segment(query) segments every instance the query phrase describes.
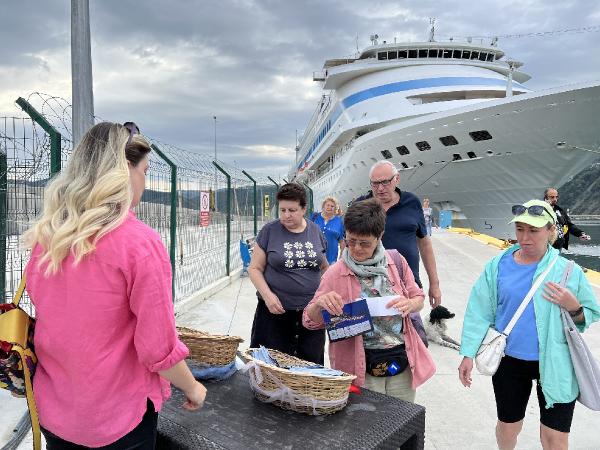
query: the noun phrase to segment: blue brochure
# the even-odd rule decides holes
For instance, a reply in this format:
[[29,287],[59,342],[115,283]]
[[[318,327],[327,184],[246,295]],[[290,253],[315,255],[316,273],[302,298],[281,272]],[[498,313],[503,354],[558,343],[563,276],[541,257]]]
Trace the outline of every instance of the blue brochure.
[[338,316],[333,316],[325,310],[321,311],[323,316],[329,338],[333,342],[353,337],[373,330],[372,319],[365,299],[361,299],[344,305],[343,310],[343,314]]

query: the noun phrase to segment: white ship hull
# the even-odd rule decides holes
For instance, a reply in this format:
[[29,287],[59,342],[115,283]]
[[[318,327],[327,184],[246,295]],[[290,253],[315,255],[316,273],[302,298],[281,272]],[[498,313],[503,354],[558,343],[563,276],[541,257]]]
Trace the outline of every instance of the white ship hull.
[[587,151],[600,149],[600,82],[584,83],[534,92],[522,85],[530,76],[516,70],[520,65],[501,60],[504,54],[496,47],[479,47],[468,44],[427,43],[374,45],[352,60],[328,60],[319,79],[328,93],[318,105],[298,148],[298,158],[290,173],[292,179],[304,183],[312,189],[314,204],[317,210],[325,196],[334,195],[345,205],[369,190],[368,170],[376,161],[387,159],[400,170],[400,188],[430,200],[436,210],[453,210],[454,225],[464,226],[503,239],[514,239],[514,228],[509,225],[511,206],[535,198],[542,198],[544,188],[561,186],[600,157],[597,153]]
[[[556,143],[567,142],[574,146],[590,149],[598,148],[600,141],[598,122],[600,115],[600,84],[595,83],[577,87],[525,94],[432,115],[384,127],[357,139],[352,149],[339,158],[330,173],[309,184],[314,193],[314,203],[318,206],[326,195],[334,195],[344,204],[369,190],[368,170],[374,162],[382,159],[381,149],[394,149],[403,142],[423,141],[436,142],[440,136],[453,135],[460,142],[450,147],[433,146],[432,150],[401,156],[393,150],[391,161],[398,165],[403,161],[411,168],[400,170],[400,188],[414,193],[421,199],[428,198],[437,208],[455,210],[457,219],[464,216],[464,226],[504,239],[514,239],[514,227],[508,225],[511,206],[534,198],[541,198],[544,188],[551,186],[560,186],[598,159],[599,155],[571,147],[558,148]],[[469,139],[468,132],[483,129],[490,132],[492,140],[476,142]],[[459,154],[464,159],[452,161],[453,154]],[[467,152],[473,152],[477,158],[468,158]]]

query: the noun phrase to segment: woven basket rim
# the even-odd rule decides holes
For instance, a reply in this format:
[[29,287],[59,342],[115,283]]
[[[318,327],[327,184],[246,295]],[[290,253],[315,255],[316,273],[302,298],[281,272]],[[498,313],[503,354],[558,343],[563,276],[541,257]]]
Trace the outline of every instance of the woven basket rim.
[[[249,360],[253,361],[260,366],[273,371],[295,376],[311,378],[318,378],[331,380],[344,381],[353,380],[357,378],[357,376],[341,371],[346,375],[340,376],[334,376],[322,375],[298,372],[291,372],[290,370],[270,365],[262,361],[256,359],[248,353],[253,350],[257,350],[257,348],[249,348],[241,353],[243,359]],[[275,352],[277,353],[286,354],[277,350],[271,349],[267,349],[271,352]],[[306,361],[311,365],[316,365],[316,364]]]
[[184,336],[195,337],[201,339],[216,340],[216,339],[233,341],[244,342],[243,338],[239,336],[225,335],[212,334],[199,330],[192,329],[187,327],[183,327],[177,326],[176,328],[179,335]]

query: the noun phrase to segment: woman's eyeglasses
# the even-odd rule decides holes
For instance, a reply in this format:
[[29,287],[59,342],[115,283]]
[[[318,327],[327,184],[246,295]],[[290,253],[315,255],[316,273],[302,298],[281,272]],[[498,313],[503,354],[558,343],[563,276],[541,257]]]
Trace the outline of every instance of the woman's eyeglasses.
[[512,213],[515,217],[523,214],[526,212],[532,216],[542,216],[545,212],[550,218],[554,224],[554,219],[552,214],[544,206],[538,205],[534,205],[527,207],[523,205],[514,205],[512,208]]
[[126,147],[131,143],[133,135],[138,134],[140,134],[140,130],[138,126],[133,122],[126,122],[122,125],[129,131],[129,136],[128,140],[126,144]]
[[357,246],[364,249],[372,247],[373,245],[376,241],[360,241],[352,239],[344,239],[345,242],[348,247],[353,247]]

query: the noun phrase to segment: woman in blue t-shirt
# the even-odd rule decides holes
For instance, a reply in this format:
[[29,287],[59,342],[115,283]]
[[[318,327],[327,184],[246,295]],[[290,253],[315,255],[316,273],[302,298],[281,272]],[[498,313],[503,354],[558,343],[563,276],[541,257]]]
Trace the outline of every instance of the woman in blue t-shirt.
[[312,215],[311,219],[319,226],[325,237],[327,245],[326,257],[329,264],[335,263],[338,258],[338,250],[341,245],[343,249],[343,241],[345,233],[342,216],[336,214],[336,210],[339,210],[338,202],[335,198],[330,196],[325,198],[322,204],[322,208],[321,212],[316,212]]
[[471,292],[464,319],[460,353],[464,358],[459,368],[459,379],[466,388],[472,384],[471,373],[475,355],[489,327],[504,331],[538,276],[543,278],[543,285],[534,294],[508,335],[504,356],[492,379],[497,411],[496,437],[499,448],[515,448],[518,436],[522,428],[533,380],[535,381],[540,413],[540,436],[543,448],[567,448],[575,404],[579,390],[563,328],[560,308],[567,310],[581,331],[600,318],[600,307],[581,268],[575,264],[565,285],[558,283],[566,273],[568,262],[550,245],[556,238],[556,216],[550,205],[540,200],[533,200],[513,207],[515,230],[518,243],[490,261]]

